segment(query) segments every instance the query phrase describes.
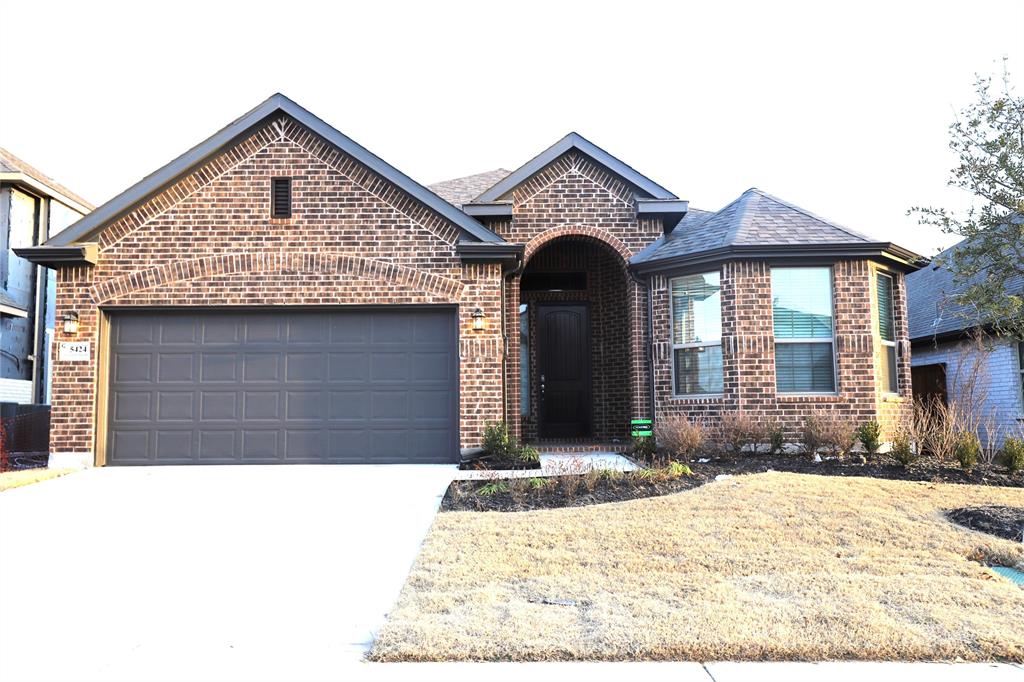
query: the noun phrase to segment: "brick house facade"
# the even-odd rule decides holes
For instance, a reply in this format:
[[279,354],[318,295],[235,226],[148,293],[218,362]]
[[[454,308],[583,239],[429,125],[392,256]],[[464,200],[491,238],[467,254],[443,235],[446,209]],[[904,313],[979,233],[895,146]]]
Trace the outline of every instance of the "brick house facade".
[[[59,340],[90,342],[87,362],[55,358],[51,447],[53,459],[98,464],[248,461],[244,444],[250,436],[275,439],[274,461],[332,461],[329,452],[299,453],[297,443],[366,436],[377,453],[415,439],[441,393],[418,382],[442,367],[443,351],[428,359],[417,347],[422,311],[450,316],[457,330],[449,343],[458,366],[449,391],[456,391],[457,414],[434,430],[453,429],[457,450],[477,446],[485,423],[506,420],[515,434],[533,441],[627,443],[629,418],[681,414],[712,416],[737,409],[784,420],[792,431],[811,408],[836,409],[858,422],[876,417],[890,426],[905,409],[910,390],[903,272],[913,269],[913,253],[858,236],[839,244],[818,225],[807,233],[808,252],[702,251],[700,260],[672,249],[717,214],[688,210],[687,203],[573,133],[517,171],[489,176],[483,193],[469,178],[428,191],[279,94],[201,145],[118,197],[46,245],[24,250],[23,256],[58,270],[57,317],[77,316],[77,328]],[[830,395],[783,395],[776,392],[770,268],[795,259],[832,268],[837,389]],[[695,268],[721,272],[722,394],[688,399],[673,392],[669,281]],[[183,343],[166,337],[168,314],[211,309],[237,312],[242,336],[257,317],[305,311],[328,332],[320,346],[291,345],[291,322],[283,321],[278,384],[246,383],[247,361],[270,354],[243,339],[217,350],[200,324]],[[883,391],[872,276],[879,268],[893,274],[899,376],[897,392]],[[396,313],[395,318],[375,317],[411,331],[353,347],[334,330],[355,330],[362,311]],[[372,370],[334,382],[334,360],[357,350],[368,355]],[[144,353],[120,333],[131,319],[160,335]],[[271,421],[250,420],[247,405],[257,393],[282,405]],[[289,216],[275,218],[270,188],[276,178],[289,178]],[[318,357],[326,373],[292,385],[290,373],[301,357]],[[204,381],[205,362],[220,359],[238,381],[228,387]],[[138,431],[149,450],[135,459],[117,451],[116,438]],[[305,394],[322,396],[323,414],[292,416],[293,397]],[[198,446],[212,432],[231,434],[231,452],[207,454]],[[335,396],[358,390],[366,403],[350,414],[335,413]],[[216,399],[238,405],[236,414],[206,418],[205,405]],[[117,416],[123,402],[147,401],[137,424]],[[375,352],[393,347],[394,366],[382,363],[378,380]],[[412,461],[453,461],[458,452],[442,451]],[[162,376],[175,360],[187,364],[184,374]],[[173,399],[189,409],[165,420]],[[128,375],[131,362],[147,364],[142,374]]]

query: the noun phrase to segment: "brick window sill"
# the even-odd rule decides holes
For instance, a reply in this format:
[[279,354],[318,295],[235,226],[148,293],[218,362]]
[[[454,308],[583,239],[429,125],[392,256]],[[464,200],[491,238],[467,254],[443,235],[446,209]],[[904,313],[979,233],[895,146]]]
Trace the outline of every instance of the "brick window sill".
[[723,401],[723,396],[718,394],[710,395],[680,396],[675,394],[669,398],[675,403],[694,404],[719,404]]
[[842,395],[835,394],[777,394],[777,401],[785,403],[840,403],[845,401]]
[[883,395],[883,402],[890,403],[902,403],[907,402],[907,398],[897,395]]

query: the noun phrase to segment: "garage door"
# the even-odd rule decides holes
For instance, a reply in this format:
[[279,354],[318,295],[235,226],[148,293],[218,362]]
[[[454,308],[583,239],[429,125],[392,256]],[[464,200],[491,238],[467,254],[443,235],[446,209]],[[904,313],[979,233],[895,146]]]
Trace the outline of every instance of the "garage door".
[[457,369],[455,312],[450,309],[393,309],[389,310],[216,312],[205,310],[111,314],[107,463],[114,464],[354,463],[420,463],[457,461]]

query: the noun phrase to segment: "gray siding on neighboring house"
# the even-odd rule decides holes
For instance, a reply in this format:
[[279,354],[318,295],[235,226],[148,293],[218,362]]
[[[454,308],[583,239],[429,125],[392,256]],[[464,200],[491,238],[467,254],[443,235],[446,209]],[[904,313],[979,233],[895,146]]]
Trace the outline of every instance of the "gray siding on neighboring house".
[[28,261],[15,255],[12,248],[32,246],[34,242],[38,199],[13,188],[5,188],[0,197],[4,205],[3,216],[7,219],[6,224],[0,225],[0,237],[3,241],[2,263],[0,263],[1,286],[7,299],[28,313],[28,317],[3,315],[0,330],[0,377],[7,379],[31,380],[31,366],[28,356],[32,354],[32,343],[33,315],[35,306],[34,293],[35,266]]
[[982,397],[979,414],[994,414],[1000,433],[1000,441],[1007,435],[1019,435],[1024,427],[1024,391],[1022,387],[1021,369],[1016,341],[1002,338],[991,341],[988,351],[980,351],[973,341],[949,341],[937,343],[921,342],[913,347],[911,363],[913,367],[940,363],[945,365],[947,390],[951,401],[957,398],[969,399],[964,395],[969,393],[972,373],[978,376],[974,395]]

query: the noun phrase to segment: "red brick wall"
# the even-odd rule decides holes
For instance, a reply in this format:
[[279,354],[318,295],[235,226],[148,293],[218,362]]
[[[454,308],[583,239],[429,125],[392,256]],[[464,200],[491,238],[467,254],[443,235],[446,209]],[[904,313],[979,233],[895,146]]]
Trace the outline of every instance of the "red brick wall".
[[[775,389],[775,361],[771,293],[771,269],[766,262],[732,262],[721,265],[724,386],[721,398],[685,398],[673,396],[672,383],[668,278],[660,276],[653,277],[655,382],[658,416],[681,414],[693,418],[717,418],[725,411],[742,410],[763,421],[778,420],[784,425],[790,438],[797,438],[805,416],[813,409],[837,411],[856,426],[876,417],[888,433],[909,407],[909,362],[902,362],[899,396],[884,397],[878,365],[880,354],[873,293],[875,264],[865,261],[838,261],[833,266],[835,345],[838,381],[836,395],[803,396],[778,394]],[[907,332],[902,276],[897,274],[897,334],[906,348]]]
[[[502,385],[501,272],[499,264],[463,265],[453,248],[460,231],[451,224],[287,118],[274,121],[102,233],[98,265],[61,271],[56,317],[71,309],[81,314],[81,324],[77,339],[94,341],[91,363],[54,362],[52,452],[92,452],[94,444],[97,307],[241,305],[457,304],[460,328],[461,438],[463,447],[477,445],[484,422],[501,419],[503,404]],[[269,219],[270,178],[277,176],[293,177],[293,216],[289,219]],[[488,326],[482,331],[473,331],[471,314],[477,308],[484,310]]]
[[[509,241],[525,244],[525,266],[529,268],[545,246],[566,244],[566,249],[585,251],[587,243],[596,245],[605,256],[603,268],[620,268],[638,251],[656,239],[662,232],[661,220],[637,219],[634,190],[583,155],[569,151],[502,199],[513,203],[513,219],[492,222],[489,227]],[[614,305],[592,317],[591,325],[602,324],[603,338],[608,339],[614,334],[622,335],[616,346],[601,351],[615,355],[626,369],[600,379],[601,386],[595,385],[595,438],[609,438],[627,435],[622,427],[630,417],[647,415],[648,409],[645,333],[646,327],[646,295],[641,284],[628,274]],[[519,272],[509,277],[506,286],[506,333],[510,341],[506,367],[508,421],[513,431],[530,438],[535,437],[535,414],[520,421],[520,377],[518,340]],[[611,283],[610,270],[598,270],[593,275]],[[599,413],[605,425],[601,426],[596,419]]]

